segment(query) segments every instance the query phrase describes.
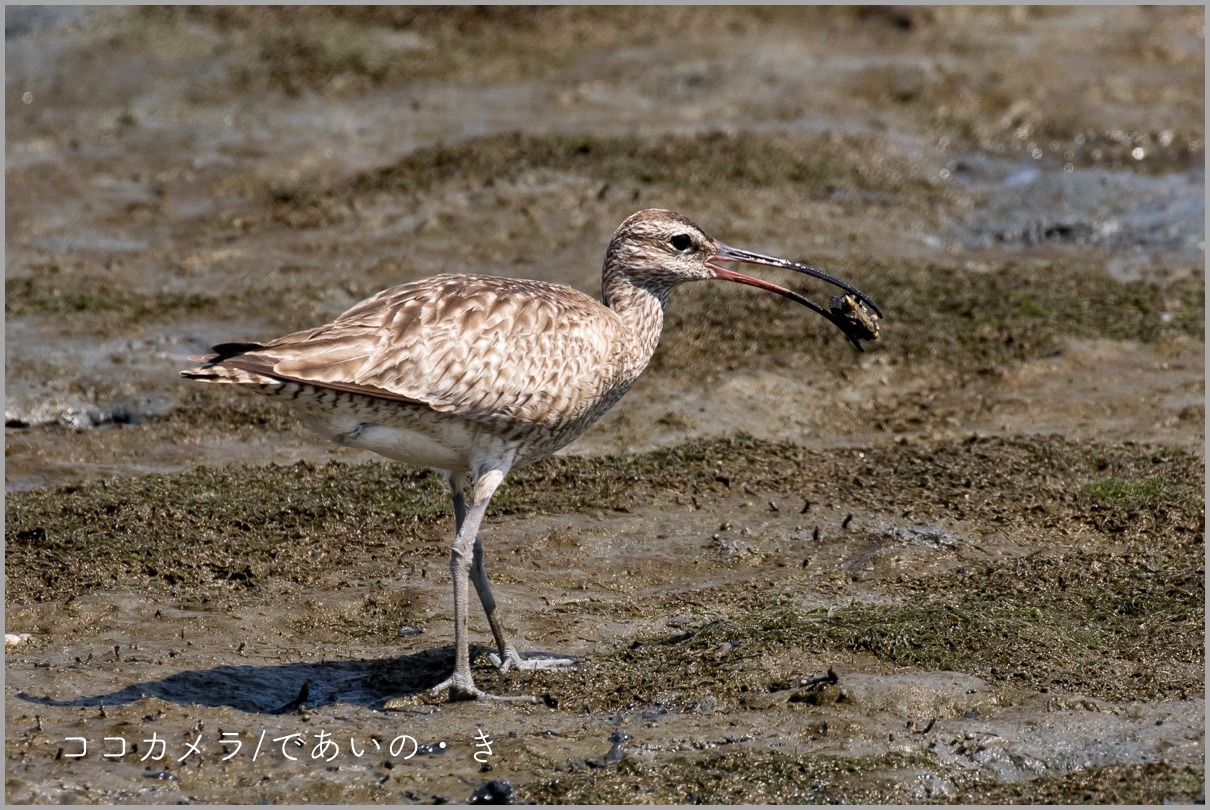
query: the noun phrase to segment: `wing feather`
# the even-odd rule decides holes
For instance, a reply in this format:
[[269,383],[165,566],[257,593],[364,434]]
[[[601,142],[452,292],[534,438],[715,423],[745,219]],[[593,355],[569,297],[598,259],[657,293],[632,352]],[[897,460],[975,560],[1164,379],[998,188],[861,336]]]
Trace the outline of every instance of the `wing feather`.
[[624,327],[613,312],[591,297],[569,287],[541,282],[483,276],[443,275],[391,288],[363,301],[327,325],[287,335],[248,352],[214,361],[272,378],[299,382],[391,400],[423,404],[433,409],[485,421],[521,419],[538,423],[558,423],[578,417],[621,376]]

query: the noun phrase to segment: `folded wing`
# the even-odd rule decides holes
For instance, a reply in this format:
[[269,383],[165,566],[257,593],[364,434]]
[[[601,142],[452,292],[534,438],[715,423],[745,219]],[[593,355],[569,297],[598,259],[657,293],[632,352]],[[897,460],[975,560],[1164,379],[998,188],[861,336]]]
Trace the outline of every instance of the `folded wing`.
[[619,354],[621,323],[612,312],[593,298],[568,287],[540,282],[481,276],[443,275],[388,289],[357,305],[326,326],[294,333],[264,344],[219,344],[204,361],[272,379],[297,382],[413,404],[481,421],[518,420],[554,425],[581,416],[579,403],[590,403],[615,383],[622,366]]

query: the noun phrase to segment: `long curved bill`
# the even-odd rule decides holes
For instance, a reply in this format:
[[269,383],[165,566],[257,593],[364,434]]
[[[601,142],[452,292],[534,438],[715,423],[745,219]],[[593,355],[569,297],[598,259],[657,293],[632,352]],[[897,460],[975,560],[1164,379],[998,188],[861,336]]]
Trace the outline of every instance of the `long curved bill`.
[[[718,251],[706,262],[718,279],[740,283],[775,293],[810,308],[837,326],[858,350],[865,351],[860,340],[878,340],[881,311],[871,298],[847,282],[813,266],[739,249],[717,242]],[[832,296],[828,310],[798,293],[767,281],[740,273],[723,266],[722,263],[736,263],[757,264],[787,269],[820,279],[843,290],[847,294]]]

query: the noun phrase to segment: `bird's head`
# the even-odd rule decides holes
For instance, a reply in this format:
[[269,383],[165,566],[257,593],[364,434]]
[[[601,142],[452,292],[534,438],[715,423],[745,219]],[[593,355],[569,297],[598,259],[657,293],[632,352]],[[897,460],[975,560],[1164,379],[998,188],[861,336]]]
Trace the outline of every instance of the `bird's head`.
[[[606,273],[620,272],[637,285],[665,293],[683,282],[716,279],[744,284],[775,293],[812,309],[836,325],[859,350],[863,349],[861,340],[872,341],[878,339],[881,311],[871,298],[847,282],[809,265],[731,247],[712,238],[688,218],[669,210],[647,209],[628,217],[614,233],[607,252]],[[798,293],[767,281],[740,273],[725,265],[742,263],[778,267],[812,276],[840,288],[846,294],[832,296],[827,309]]]
[[714,278],[714,271],[705,264],[709,257],[717,253],[718,245],[695,223],[675,212],[659,209],[648,209],[630,216],[616,230],[608,247],[607,266],[612,265],[640,284],[671,287],[684,282]]

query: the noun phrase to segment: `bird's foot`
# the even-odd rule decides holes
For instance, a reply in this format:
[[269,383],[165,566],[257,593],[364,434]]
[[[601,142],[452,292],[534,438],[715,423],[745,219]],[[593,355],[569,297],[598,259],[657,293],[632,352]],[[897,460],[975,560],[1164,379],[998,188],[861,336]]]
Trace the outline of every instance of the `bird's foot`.
[[538,703],[539,699],[532,696],[500,696],[487,693],[476,686],[469,674],[455,673],[431,689],[429,693],[431,697],[437,697],[448,690],[450,703],[461,700],[488,700],[512,702]]
[[502,675],[513,669],[520,671],[541,671],[571,668],[575,666],[576,662],[573,658],[542,653],[537,653],[536,657],[522,658],[516,650],[509,647],[504,650],[503,656],[496,653],[489,653],[489,659]]

